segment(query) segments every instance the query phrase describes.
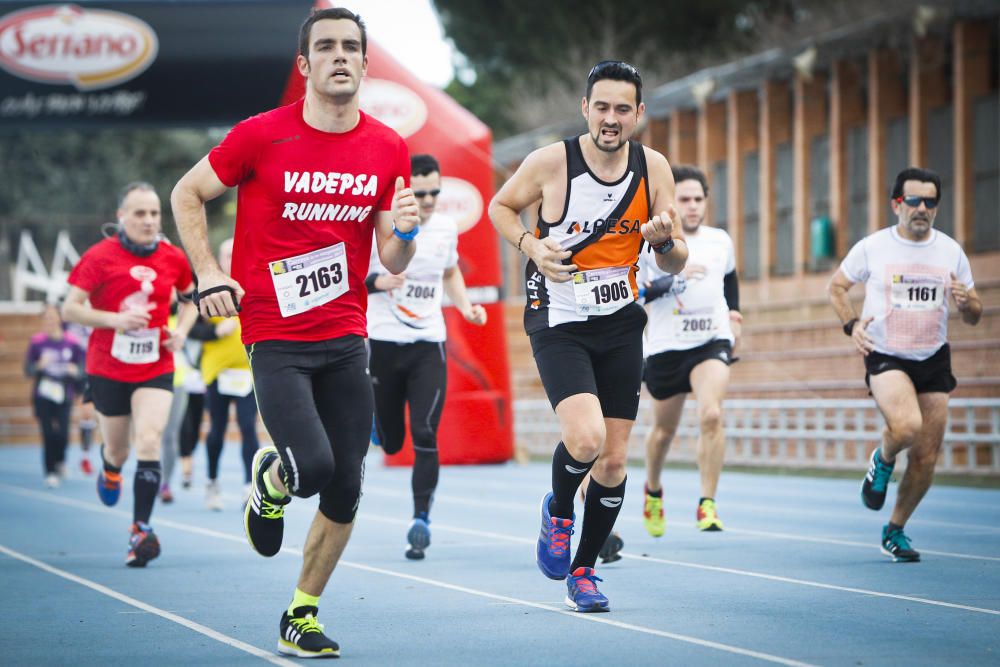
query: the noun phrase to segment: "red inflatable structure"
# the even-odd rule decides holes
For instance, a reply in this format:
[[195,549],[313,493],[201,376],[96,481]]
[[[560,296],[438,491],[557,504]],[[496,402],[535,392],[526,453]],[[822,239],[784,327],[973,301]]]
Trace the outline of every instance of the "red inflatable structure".
[[[448,336],[448,391],[438,438],[441,464],[471,464],[504,462],[513,456],[513,426],[510,383],[503,308],[499,300],[501,273],[498,239],[488,219],[486,208],[494,192],[491,162],[491,133],[488,127],[443,92],[420,81],[369,38],[367,48],[369,67],[361,89],[361,109],[394,128],[405,138],[411,153],[432,153],[439,161],[442,173],[442,189],[437,208],[458,221],[460,266],[474,303],[481,303],[488,312],[488,322],[483,328],[468,324],[454,307],[445,307]],[[290,103],[304,94],[303,79],[294,66],[281,104]],[[389,465],[410,465],[413,460],[412,445],[408,436],[402,452],[385,458]]]

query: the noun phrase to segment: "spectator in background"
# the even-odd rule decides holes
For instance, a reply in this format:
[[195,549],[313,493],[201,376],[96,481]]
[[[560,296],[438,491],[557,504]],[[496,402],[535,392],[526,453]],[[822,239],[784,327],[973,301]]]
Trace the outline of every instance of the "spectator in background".
[[65,474],[65,456],[69,437],[70,417],[75,388],[82,379],[84,370],[85,352],[78,340],[71,334],[65,332],[56,306],[50,304],[45,307],[42,316],[42,331],[31,338],[25,361],[25,375],[34,378],[32,397],[34,414],[40,426],[43,444],[43,459],[46,487],[57,488]]

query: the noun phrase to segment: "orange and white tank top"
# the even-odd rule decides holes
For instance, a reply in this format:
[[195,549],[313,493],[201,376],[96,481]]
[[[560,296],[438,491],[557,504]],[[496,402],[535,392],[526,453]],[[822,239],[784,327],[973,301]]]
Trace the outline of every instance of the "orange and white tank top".
[[527,334],[569,322],[577,322],[611,314],[636,300],[638,294],[636,278],[639,254],[643,243],[640,227],[651,218],[647,167],[643,147],[639,142],[629,141],[627,170],[616,182],[603,182],[590,170],[583,156],[578,137],[564,140],[567,157],[567,192],[562,218],[553,222],[544,221],[540,214],[536,234],[539,239],[555,238],[562,248],[573,253],[564,263],[578,265],[570,281],[563,283],[549,282],[538,270],[534,262],[529,259],[525,274],[526,302],[524,322]]

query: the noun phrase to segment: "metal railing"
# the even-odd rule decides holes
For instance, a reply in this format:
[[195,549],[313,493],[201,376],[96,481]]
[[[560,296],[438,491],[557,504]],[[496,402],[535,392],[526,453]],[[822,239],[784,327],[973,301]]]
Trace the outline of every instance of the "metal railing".
[[[872,449],[881,441],[884,420],[872,400],[858,399],[732,399],[724,401],[723,410],[727,446],[726,462],[749,466],[862,470]],[[949,417],[937,471],[963,474],[1000,475],[1000,398],[964,398],[949,401]],[[514,402],[515,431],[519,446],[531,455],[549,455],[559,438],[558,421],[546,400],[519,400]],[[675,462],[694,462],[698,429],[695,400],[689,398],[667,460]],[[644,443],[652,421],[650,401],[643,400],[629,444],[629,458],[644,458]]]

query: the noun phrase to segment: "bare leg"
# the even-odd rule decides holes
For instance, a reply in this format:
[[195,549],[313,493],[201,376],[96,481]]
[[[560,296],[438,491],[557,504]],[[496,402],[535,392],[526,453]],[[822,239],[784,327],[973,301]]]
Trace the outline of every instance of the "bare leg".
[[883,437],[881,451],[883,459],[889,463],[893,463],[897,454],[915,444],[923,426],[920,406],[915,389],[909,377],[901,371],[891,370],[870,377],[870,384],[873,397],[887,424]]
[[104,461],[119,469],[128,458],[130,448],[131,416],[120,416],[108,417],[98,412],[98,422],[101,429],[104,443],[103,452]]
[[933,480],[935,466],[942,443],[947,419],[948,401],[948,393],[925,393],[917,396],[924,425],[908,453],[907,468],[899,487],[895,504],[891,518],[893,524],[904,526],[930,487]]
[[666,399],[653,401],[653,422],[646,440],[646,487],[651,491],[657,491],[661,489],[661,478],[662,470],[669,447],[675,435],[683,413],[683,407],[688,394],[677,394]]
[[722,421],[721,404],[728,386],[730,374],[729,366],[723,362],[715,359],[709,359],[699,364],[691,371],[690,380],[697,402],[700,431],[697,446],[697,458],[701,483],[701,497],[715,498],[725,456],[725,434]]
[[326,585],[341,556],[353,529],[353,522],[349,524],[341,524],[332,521],[317,511],[309,531],[304,548],[302,569],[298,581],[298,589],[310,595],[320,597],[323,593]]

